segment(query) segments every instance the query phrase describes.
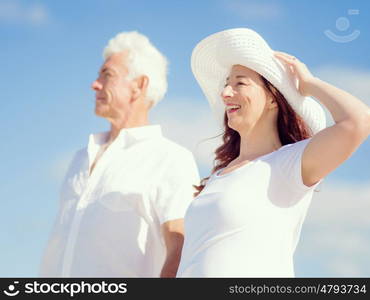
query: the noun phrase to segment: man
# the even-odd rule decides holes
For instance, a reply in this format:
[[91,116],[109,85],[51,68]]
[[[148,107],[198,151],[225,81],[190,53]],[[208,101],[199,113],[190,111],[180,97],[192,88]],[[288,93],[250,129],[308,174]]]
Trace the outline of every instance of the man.
[[92,87],[96,94],[95,114],[110,121],[110,131],[91,135],[87,147],[77,152],[73,159],[62,186],[59,211],[42,263],[40,276],[54,277],[175,277],[179,263],[183,241],[183,219],[185,212],[193,197],[193,184],[199,184],[199,174],[192,154],[186,149],[162,136],[160,125],[148,125],[148,112],[165,94],[167,87],[166,75],[167,71],[167,60],[149,41],[146,37],[136,32],[128,32],[119,34],[109,42],[103,53],[105,60]]

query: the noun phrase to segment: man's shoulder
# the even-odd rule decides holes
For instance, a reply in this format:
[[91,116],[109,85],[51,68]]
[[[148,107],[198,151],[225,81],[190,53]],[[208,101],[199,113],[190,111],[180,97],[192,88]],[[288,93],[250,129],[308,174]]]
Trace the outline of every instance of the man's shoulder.
[[193,154],[189,149],[166,137],[162,137],[162,149],[164,149],[165,159],[166,163],[162,165],[168,168],[168,172],[164,172],[163,175],[162,182],[172,182],[177,180],[186,178],[185,183],[188,179],[194,182],[199,182],[199,176],[197,164],[195,158]]
[[160,141],[162,147],[168,156],[169,155],[171,158],[172,156],[177,157],[182,156],[189,157],[193,157],[193,154],[189,149],[166,137],[162,136],[161,140]]
[[87,147],[83,147],[71,152],[70,157],[70,165],[69,163],[70,168],[73,167],[78,166],[84,163],[88,157]]
[[78,149],[74,152],[73,159],[81,159],[87,157],[88,153],[87,150],[87,146],[85,146],[83,147]]

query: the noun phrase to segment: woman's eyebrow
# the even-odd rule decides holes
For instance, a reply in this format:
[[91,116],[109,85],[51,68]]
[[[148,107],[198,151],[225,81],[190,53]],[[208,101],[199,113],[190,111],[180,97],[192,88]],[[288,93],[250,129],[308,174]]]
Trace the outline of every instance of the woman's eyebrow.
[[[249,81],[250,81],[250,78],[246,76],[242,75],[238,75],[234,77],[237,79],[245,79]],[[231,77],[227,77],[225,81],[226,82],[228,82],[230,78]]]

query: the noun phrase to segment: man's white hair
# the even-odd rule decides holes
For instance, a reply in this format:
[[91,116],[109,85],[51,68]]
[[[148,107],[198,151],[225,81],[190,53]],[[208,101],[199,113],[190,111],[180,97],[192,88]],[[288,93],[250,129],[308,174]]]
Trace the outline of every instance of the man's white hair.
[[153,106],[161,100],[167,91],[167,67],[168,63],[166,57],[157,50],[151,43],[147,37],[135,31],[130,32],[122,32],[118,34],[113,38],[109,40],[108,44],[104,49],[103,54],[103,58],[106,59],[113,54],[126,50],[128,50],[128,66],[129,72],[128,77],[132,79],[145,74],[149,79],[149,83],[147,91],[147,99],[153,102]]

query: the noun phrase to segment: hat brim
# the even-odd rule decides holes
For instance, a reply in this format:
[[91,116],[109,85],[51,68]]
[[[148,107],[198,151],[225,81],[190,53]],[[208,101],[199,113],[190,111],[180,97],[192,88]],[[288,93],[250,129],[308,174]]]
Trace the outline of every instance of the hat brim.
[[274,56],[274,52],[264,40],[263,38],[254,31],[246,28],[237,28],[219,32],[208,36],[197,44],[192,53],[191,60],[191,68],[193,73],[208,101],[221,127],[223,127],[223,123],[225,108],[221,97],[221,93],[227,77],[233,65],[242,65],[257,72],[273,84],[284,96],[295,111],[300,115],[310,128],[314,134],[326,127],[325,114],[320,104],[310,97],[304,97],[297,91],[297,83],[287,70],[284,64]]

